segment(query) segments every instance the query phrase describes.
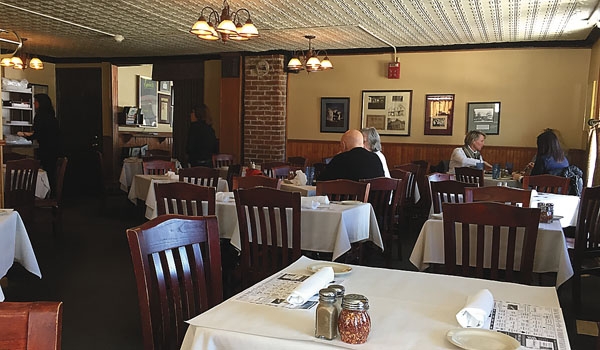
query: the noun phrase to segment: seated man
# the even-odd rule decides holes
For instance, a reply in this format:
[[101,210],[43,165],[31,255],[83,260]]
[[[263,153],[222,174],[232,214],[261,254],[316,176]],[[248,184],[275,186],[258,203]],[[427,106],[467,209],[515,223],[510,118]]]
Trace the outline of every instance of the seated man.
[[378,156],[374,153],[367,150],[363,147],[363,136],[361,132],[357,130],[348,130],[342,137],[340,142],[341,152],[334,157],[326,166],[319,176],[318,181],[323,181],[341,179],[347,179],[357,181],[360,179],[368,179],[385,176],[382,164]]

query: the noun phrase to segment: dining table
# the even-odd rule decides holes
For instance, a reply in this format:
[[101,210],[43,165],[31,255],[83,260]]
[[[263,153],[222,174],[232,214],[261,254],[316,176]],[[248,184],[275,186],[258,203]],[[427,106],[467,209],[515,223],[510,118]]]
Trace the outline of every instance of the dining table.
[[572,195],[566,195],[551,193],[532,191],[530,207],[534,208],[538,207],[538,203],[552,203],[554,208],[554,217],[559,219],[559,221],[562,227],[577,226],[577,216],[579,211],[580,197]]
[[[465,306],[468,298],[485,289],[489,291],[493,299],[493,310],[486,318],[483,328],[501,331],[518,340],[522,345],[545,344],[544,349],[569,350],[570,345],[556,290],[551,287],[541,287],[455,276],[352,265],[350,273],[335,277],[335,283],[344,285],[346,294],[360,294],[368,298],[371,329],[365,344],[353,345],[342,342],[338,336],[332,340],[315,338],[315,308],[288,308],[281,301],[278,288],[289,286],[289,276],[309,276],[315,265],[324,263],[303,256],[288,267],[229,299],[191,319],[181,346],[182,350],[243,349],[371,349],[458,349],[448,339],[449,332],[467,331],[465,337],[474,330],[461,328],[455,315]],[[496,334],[489,331],[484,334],[488,336]]]
[[[557,288],[569,279],[573,274],[573,270],[569,257],[567,245],[560,221],[554,220],[548,223],[539,223],[535,252],[533,270],[536,273],[556,272],[556,286]],[[444,238],[443,213],[431,215],[431,218],[425,222],[420,232],[409,259],[410,262],[421,271],[425,270],[432,264],[443,264],[445,260],[444,255]],[[459,237],[457,237],[457,262],[460,262],[461,254],[461,249]],[[491,243],[486,245],[486,251],[485,256],[489,266]],[[517,249],[519,249],[523,240],[517,240]],[[471,224],[471,233],[475,234],[476,228]],[[476,241],[472,241],[473,246]]]
[[512,176],[507,176],[501,177],[494,179],[492,175],[490,174],[484,174],[484,187],[493,186],[501,186],[517,188],[522,188],[522,184],[518,181],[513,179]]
[[138,157],[128,157],[123,160],[123,163],[119,178],[120,189],[126,192],[130,189],[134,176],[137,175],[143,174],[143,160]]
[[280,186],[280,190],[281,190],[289,192],[299,192],[302,196],[307,197],[312,196],[316,196],[316,186],[310,185],[301,185],[292,183],[287,180],[283,180]]
[[[136,205],[138,200],[145,202],[145,217],[149,219],[156,217],[156,197],[154,189],[154,183],[160,183],[179,182],[179,176],[175,174],[170,175],[135,175],[128,193],[128,199]],[[229,187],[227,181],[219,177],[216,189],[219,192],[229,192]]]
[[[13,264],[16,262],[23,266],[28,271],[41,278],[42,276],[34,251],[24,224],[18,212],[11,209],[0,209],[0,278],[4,277]],[[0,302],[4,301],[5,297],[0,286]]]

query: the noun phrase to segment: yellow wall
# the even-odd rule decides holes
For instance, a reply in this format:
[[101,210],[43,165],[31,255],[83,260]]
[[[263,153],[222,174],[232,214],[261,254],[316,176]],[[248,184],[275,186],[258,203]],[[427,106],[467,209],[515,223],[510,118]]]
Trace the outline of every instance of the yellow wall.
[[138,106],[138,74],[147,77],[152,77],[152,64],[147,65],[118,67],[118,98],[117,105],[121,107],[130,106]]
[[205,61],[204,84],[204,103],[208,106],[213,121],[212,124],[218,138],[220,135],[220,94],[221,72],[221,60],[211,60],[209,61]]
[[[508,49],[402,53],[398,55],[401,66],[400,80],[387,79],[387,63],[393,60],[391,54],[340,56],[329,56],[335,68],[327,72],[290,74],[288,80],[288,139],[338,140],[341,134],[329,133],[320,133],[320,98],[325,97],[350,97],[350,128],[360,128],[361,118],[362,90],[413,90],[410,137],[382,136],[382,142],[437,144],[462,144],[466,128],[466,112],[467,102],[501,101],[500,126],[500,135],[489,135],[485,144],[499,146],[526,146],[535,147],[536,137],[545,127],[559,130],[565,146],[569,148],[581,148],[591,49],[587,48],[566,49],[552,48],[548,49]],[[453,130],[453,136],[440,136],[424,135],[425,94],[455,93],[455,104]]]

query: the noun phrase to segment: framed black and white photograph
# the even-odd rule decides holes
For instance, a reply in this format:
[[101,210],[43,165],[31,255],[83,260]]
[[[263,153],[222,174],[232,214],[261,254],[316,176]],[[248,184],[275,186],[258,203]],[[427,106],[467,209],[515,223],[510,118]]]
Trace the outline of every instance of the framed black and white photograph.
[[157,126],[158,114],[158,82],[146,77],[140,75],[138,78],[138,107],[140,108],[143,115],[143,120],[142,125],[147,126]]
[[172,110],[171,101],[171,96],[169,95],[160,93],[158,96],[159,96],[159,117],[158,122],[162,124],[170,124],[171,108]]
[[474,130],[480,131],[490,135],[498,135],[499,133],[500,110],[501,102],[469,102],[467,110],[467,131]]
[[320,132],[343,133],[349,129],[349,102],[350,98],[332,97],[323,97],[321,100],[321,109]]
[[425,104],[425,116],[424,135],[452,135],[454,104],[454,94],[427,94]]
[[160,81],[159,84],[159,92],[163,94],[170,94],[171,92],[171,81]]
[[397,90],[395,91],[362,91],[362,102],[361,127],[375,127],[381,135],[410,136],[412,96],[412,90]]

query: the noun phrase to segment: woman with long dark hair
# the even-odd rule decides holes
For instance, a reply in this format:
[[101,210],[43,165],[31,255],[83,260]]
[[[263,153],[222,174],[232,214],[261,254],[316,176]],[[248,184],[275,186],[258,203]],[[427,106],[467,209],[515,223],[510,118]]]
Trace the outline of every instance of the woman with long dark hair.
[[558,138],[552,129],[547,129],[537,137],[537,152],[534,165],[530,175],[550,174],[553,175],[560,175],[564,168],[568,167],[569,163],[559,142]]
[[56,179],[56,170],[57,160],[60,154],[59,123],[55,116],[55,111],[50,98],[47,94],[36,94],[34,97],[35,115],[32,132],[18,132],[17,135],[27,138],[29,140],[37,140],[39,145],[37,152],[37,157],[40,161],[41,166],[47,173],[50,184],[53,190]]

